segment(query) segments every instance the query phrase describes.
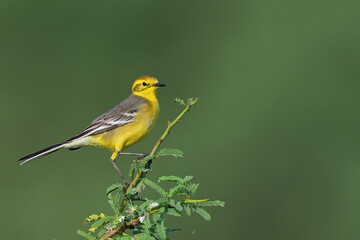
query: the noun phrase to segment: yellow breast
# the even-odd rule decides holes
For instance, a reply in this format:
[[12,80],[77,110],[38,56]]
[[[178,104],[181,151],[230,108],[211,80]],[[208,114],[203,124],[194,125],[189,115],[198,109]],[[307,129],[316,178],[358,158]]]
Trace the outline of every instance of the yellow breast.
[[112,151],[121,151],[130,146],[136,143],[141,140],[148,135],[153,128],[157,120],[159,112],[159,105],[157,101],[152,103],[148,102],[141,105],[138,111],[134,122],[129,123],[118,128],[102,134],[91,136],[91,145],[106,148]]

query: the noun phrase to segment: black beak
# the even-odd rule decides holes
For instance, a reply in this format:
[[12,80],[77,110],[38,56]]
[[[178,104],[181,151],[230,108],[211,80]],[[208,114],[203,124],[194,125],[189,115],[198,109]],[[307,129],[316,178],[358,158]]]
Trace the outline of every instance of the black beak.
[[157,83],[153,86],[158,87],[165,87],[166,85],[158,82],[159,83]]

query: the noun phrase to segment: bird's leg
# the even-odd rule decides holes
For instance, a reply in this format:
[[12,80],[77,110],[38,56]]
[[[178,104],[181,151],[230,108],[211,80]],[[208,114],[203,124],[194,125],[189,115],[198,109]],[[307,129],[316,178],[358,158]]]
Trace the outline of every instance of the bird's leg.
[[115,162],[115,160],[118,154],[116,153],[118,152],[114,152],[111,157],[110,160],[116,170],[122,179],[126,186],[127,188],[129,185],[125,178],[118,167]]
[[122,152],[118,152],[117,155],[121,155],[132,156],[138,156],[145,157],[149,154],[145,153],[132,153]]

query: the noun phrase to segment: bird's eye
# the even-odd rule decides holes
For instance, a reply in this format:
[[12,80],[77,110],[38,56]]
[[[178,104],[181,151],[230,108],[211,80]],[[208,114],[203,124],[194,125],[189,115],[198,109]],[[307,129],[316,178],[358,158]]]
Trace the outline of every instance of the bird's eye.
[[148,84],[145,82],[143,82],[142,85],[145,86]]

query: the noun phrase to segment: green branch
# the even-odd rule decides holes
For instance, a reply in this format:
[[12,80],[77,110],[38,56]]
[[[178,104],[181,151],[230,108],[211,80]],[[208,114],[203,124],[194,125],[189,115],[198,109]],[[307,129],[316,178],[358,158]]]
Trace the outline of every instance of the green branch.
[[187,199],[183,201],[178,202],[180,203],[178,204],[198,204],[203,202],[207,202],[211,199],[205,199],[197,200]]

